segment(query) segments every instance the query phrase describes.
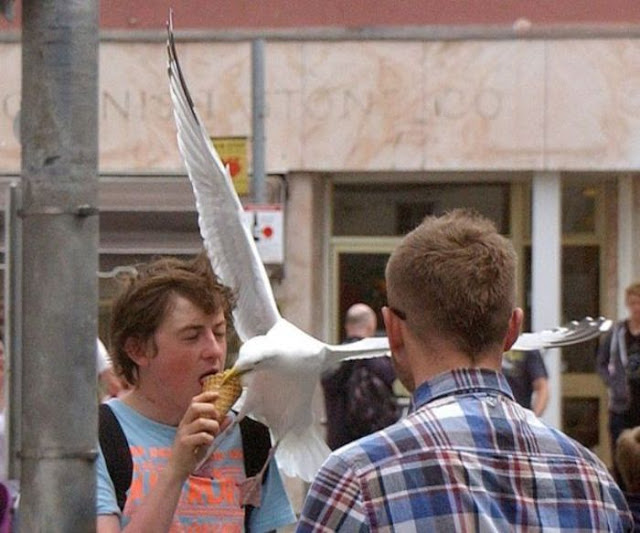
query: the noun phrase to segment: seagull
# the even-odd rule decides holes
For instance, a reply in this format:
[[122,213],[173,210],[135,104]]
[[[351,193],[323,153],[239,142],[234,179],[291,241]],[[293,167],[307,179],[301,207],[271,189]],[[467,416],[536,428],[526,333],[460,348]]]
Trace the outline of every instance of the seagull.
[[[233,371],[242,375],[244,391],[236,406],[238,413],[231,425],[217,437],[196,469],[202,465],[224,437],[243,417],[248,416],[266,424],[270,430],[273,446],[267,465],[274,455],[278,466],[286,475],[310,482],[330,452],[313,419],[312,398],[321,375],[344,360],[391,355],[387,337],[370,337],[350,344],[340,345],[328,344],[308,334],[280,315],[265,268],[259,256],[253,237],[242,221],[243,207],[233,185],[230,173],[216,151],[192,100],[179,63],[174,39],[172,14],[170,10],[168,25],[168,71],[170,92],[177,132],[177,142],[193,189],[198,215],[198,223],[206,252],[216,275],[237,293],[237,303],[233,312],[234,326],[242,343]],[[593,338],[610,327],[611,320],[589,318],[560,328],[521,335],[514,348],[529,350],[563,346]]]
[[[330,451],[313,420],[312,398],[321,374],[346,359],[389,355],[388,340],[383,337],[374,337],[343,345],[327,344],[306,333],[282,317],[278,310],[269,280],[252,236],[242,223],[243,207],[235,191],[229,171],[223,164],[196,110],[179,65],[173,32],[172,15],[170,11],[168,27],[168,69],[170,92],[177,131],[178,146],[193,188],[198,214],[198,222],[205,249],[214,271],[224,284],[236,291],[237,303],[233,313],[235,330],[242,342],[234,370],[243,376],[244,393],[238,405],[239,411],[228,431],[246,415],[266,424],[270,430],[278,466],[286,475],[310,482]],[[207,452],[207,458],[226,432],[222,433]]]

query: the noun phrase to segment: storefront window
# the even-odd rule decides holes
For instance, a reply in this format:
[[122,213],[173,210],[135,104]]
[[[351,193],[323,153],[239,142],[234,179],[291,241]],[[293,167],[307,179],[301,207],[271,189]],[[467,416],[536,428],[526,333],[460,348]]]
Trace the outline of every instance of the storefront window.
[[598,188],[593,186],[576,185],[578,186],[564,185],[562,192],[562,230],[564,235],[587,234],[594,234],[596,231],[596,202],[598,194]]
[[471,208],[492,219],[501,233],[508,234],[510,226],[509,195],[510,188],[508,184],[403,184],[387,183],[389,184],[336,184],[334,192],[334,236],[384,236],[403,235],[418,225],[426,215],[439,214],[457,207]]

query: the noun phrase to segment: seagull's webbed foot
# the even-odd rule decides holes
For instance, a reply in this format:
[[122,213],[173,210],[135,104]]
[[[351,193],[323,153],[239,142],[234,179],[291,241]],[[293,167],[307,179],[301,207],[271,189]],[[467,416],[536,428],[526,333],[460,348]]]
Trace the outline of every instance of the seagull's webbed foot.
[[256,475],[246,479],[238,485],[240,489],[240,497],[241,505],[251,505],[255,507],[260,507],[261,501],[261,491],[264,474],[266,471],[268,466],[275,455],[279,442],[277,442],[270,450],[264,465]]

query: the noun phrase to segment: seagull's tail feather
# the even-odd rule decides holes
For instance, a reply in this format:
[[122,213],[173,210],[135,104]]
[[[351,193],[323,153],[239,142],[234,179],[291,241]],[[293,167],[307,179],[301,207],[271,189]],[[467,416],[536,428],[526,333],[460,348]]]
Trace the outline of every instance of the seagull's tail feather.
[[307,482],[311,482],[322,464],[330,454],[330,450],[322,438],[317,428],[313,424],[305,429],[303,433],[297,435],[295,431],[289,432],[283,436],[278,446],[276,453],[276,459],[279,467],[288,477],[298,477]]

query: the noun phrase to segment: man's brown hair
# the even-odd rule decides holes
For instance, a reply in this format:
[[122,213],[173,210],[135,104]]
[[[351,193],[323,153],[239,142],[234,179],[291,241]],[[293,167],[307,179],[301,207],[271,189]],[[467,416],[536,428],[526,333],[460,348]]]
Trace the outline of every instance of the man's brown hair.
[[122,286],[119,294],[113,302],[110,329],[111,354],[115,372],[132,385],[136,383],[138,375],[138,367],[125,351],[125,344],[128,338],[134,338],[143,343],[149,342],[170,308],[174,304],[176,296],[183,296],[207,314],[213,314],[222,309],[230,330],[232,323],[232,310],[235,304],[235,297],[227,286],[223,285],[212,269],[206,253],[202,252],[193,259],[185,260],[170,257],[156,259],[147,264],[136,266],[137,274],[121,278]]
[[386,268],[386,276],[389,305],[405,313],[408,326],[424,341],[434,334],[451,342],[473,360],[488,348],[502,341],[507,331],[509,320],[515,304],[515,252],[510,242],[499,234],[491,221],[472,211],[457,209],[440,216],[429,216],[415,229],[406,236],[391,256]]
[[631,429],[627,429],[622,432],[617,440],[615,454],[617,467],[624,482],[626,491],[632,493],[640,493],[640,426]]

